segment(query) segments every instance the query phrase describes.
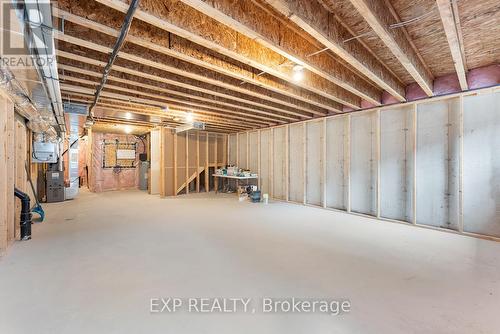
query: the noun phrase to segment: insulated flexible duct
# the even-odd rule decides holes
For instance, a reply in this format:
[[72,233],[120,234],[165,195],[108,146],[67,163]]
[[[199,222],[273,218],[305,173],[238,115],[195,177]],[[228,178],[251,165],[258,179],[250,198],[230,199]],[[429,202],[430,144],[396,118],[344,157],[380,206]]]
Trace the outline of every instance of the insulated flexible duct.
[[9,97],[15,105],[19,113],[28,120],[27,126],[35,133],[43,133],[46,140],[52,141],[56,141],[58,136],[56,131],[48,122],[44,120],[39,112],[21,85],[15,78],[13,74],[2,61],[0,56],[0,87]]

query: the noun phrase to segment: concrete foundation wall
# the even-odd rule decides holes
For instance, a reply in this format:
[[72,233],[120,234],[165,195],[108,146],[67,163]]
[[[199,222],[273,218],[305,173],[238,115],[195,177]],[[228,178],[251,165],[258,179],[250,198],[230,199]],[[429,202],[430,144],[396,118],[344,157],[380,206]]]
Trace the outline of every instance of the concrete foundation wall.
[[463,94],[342,115],[338,115],[319,120],[299,122],[289,125],[260,130],[260,163],[258,167],[260,175],[260,186],[263,193],[271,193],[274,199],[315,205],[433,228],[443,229],[465,234],[500,238],[500,94],[497,88]]
[[289,125],[289,200],[292,201],[302,203],[304,202],[304,188],[305,183],[304,176],[304,149],[305,151],[304,142],[304,123],[298,123]]
[[351,201],[351,210],[355,212],[367,214],[376,216],[377,210],[376,206],[377,198],[377,163],[376,159],[377,155],[377,112],[364,113],[366,114],[354,115],[351,118],[351,144],[350,153],[351,159],[350,163]]
[[321,184],[322,164],[322,148],[323,143],[322,139],[323,133],[323,121],[314,121],[306,123],[306,203],[313,205],[321,205],[322,201],[322,188]]
[[464,97],[463,106],[464,139],[463,144],[463,224],[464,231],[500,237],[500,93],[480,95]]
[[326,120],[326,179],[326,207],[343,210],[347,210],[348,194],[348,171],[349,167],[348,165],[349,157],[348,153],[349,149],[348,146],[349,118],[347,116],[343,117],[331,118]]
[[405,107],[388,110],[381,113],[380,118],[380,211],[381,217],[409,222],[413,222],[413,201],[414,157],[413,153],[414,139],[414,106]]

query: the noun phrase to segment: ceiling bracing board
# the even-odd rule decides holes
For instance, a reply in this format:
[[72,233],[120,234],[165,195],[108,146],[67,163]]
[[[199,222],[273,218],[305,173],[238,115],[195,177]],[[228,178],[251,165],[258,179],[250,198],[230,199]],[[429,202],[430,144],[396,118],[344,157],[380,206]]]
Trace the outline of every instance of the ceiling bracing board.
[[456,21],[458,13],[453,8],[450,0],[436,0],[437,5],[451,53],[461,89],[466,91],[468,88],[466,73],[467,71],[463,49],[460,42],[459,33]]

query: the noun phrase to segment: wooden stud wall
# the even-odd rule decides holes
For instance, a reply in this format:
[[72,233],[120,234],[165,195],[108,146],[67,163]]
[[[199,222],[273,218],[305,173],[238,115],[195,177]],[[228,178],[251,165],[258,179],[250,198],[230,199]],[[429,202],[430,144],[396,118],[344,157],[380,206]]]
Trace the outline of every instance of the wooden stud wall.
[[[320,154],[321,180],[320,184],[322,197],[320,205],[313,205],[335,211],[345,211],[356,215],[367,216],[363,214],[351,212],[351,168],[350,164],[351,138],[351,114],[325,117],[322,121],[320,135]],[[384,195],[380,193],[380,162],[381,158],[380,121],[380,116],[384,111],[402,107],[397,105],[371,109],[352,113],[358,115],[376,112],[376,145],[377,149],[375,153],[377,174],[376,191],[376,214],[368,217],[383,221],[387,221],[415,225],[421,227],[493,240],[500,241],[500,237],[479,234],[463,231],[463,178],[462,174],[463,166],[463,103],[464,97],[469,95],[499,93],[500,87],[494,87],[466,93],[460,93],[442,97],[436,97],[421,101],[417,101],[406,104],[406,106],[413,106],[411,121],[413,129],[417,129],[417,106],[426,103],[442,100],[447,100],[460,97],[460,165],[459,172],[460,188],[459,207],[460,229],[456,231],[437,227],[416,224],[416,187],[417,137],[417,131],[412,131],[412,136],[411,154],[413,162],[412,176],[413,180],[412,199],[412,219],[408,222],[381,217],[380,212],[380,198]],[[333,118],[345,118],[345,136],[344,145],[346,153],[345,171],[347,180],[347,201],[346,210],[342,210],[326,207],[327,196],[325,180],[326,176],[326,121]],[[290,162],[285,160],[290,159],[289,150],[290,126],[279,126],[286,131],[286,143],[283,148],[281,165],[287,165],[285,181],[286,199],[276,199],[273,190],[275,152],[276,145],[274,145],[275,127],[259,130],[258,158],[257,172],[259,173],[259,186],[263,180],[260,174],[263,163],[269,164],[270,175],[268,183],[270,197],[280,201],[287,201],[292,202],[288,194],[290,183],[289,174]],[[261,134],[264,131],[270,131],[269,152],[269,161],[263,161],[262,156]],[[307,145],[303,145],[304,153],[304,197],[303,204],[307,204]],[[302,142],[307,143],[307,123],[312,122],[317,122],[317,120],[307,120],[302,122],[296,123],[292,126],[303,124],[303,135]],[[248,134],[252,131],[238,133],[235,139]]]
[[161,137],[160,141],[161,149],[161,158],[160,197],[175,196],[182,192],[188,193],[193,191],[198,192],[203,191],[210,191],[210,181],[213,177],[211,175],[216,169],[225,165],[227,161],[228,149],[227,147],[228,143],[227,135],[208,132],[190,131],[177,134],[173,129],[165,128],[161,128]]

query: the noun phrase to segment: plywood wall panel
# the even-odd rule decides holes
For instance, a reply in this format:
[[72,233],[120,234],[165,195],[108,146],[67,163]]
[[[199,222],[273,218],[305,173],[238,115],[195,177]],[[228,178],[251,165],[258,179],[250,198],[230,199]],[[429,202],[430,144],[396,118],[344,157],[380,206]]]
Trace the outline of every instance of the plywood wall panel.
[[464,97],[463,116],[464,131],[463,154],[463,217],[464,231],[482,234],[491,236],[500,237],[500,93]]
[[304,138],[304,123],[298,123],[289,125],[289,200],[296,202],[303,203],[304,197],[304,185],[305,181],[304,176]]
[[321,205],[322,201],[321,173],[322,171],[321,167],[322,153],[322,131],[323,126],[322,121],[312,121],[306,123],[306,203],[313,205]]
[[348,155],[347,139],[348,131],[346,127],[348,124],[347,116],[343,117],[327,119],[326,130],[326,207],[343,210],[347,210],[348,190],[348,167],[347,163]]

